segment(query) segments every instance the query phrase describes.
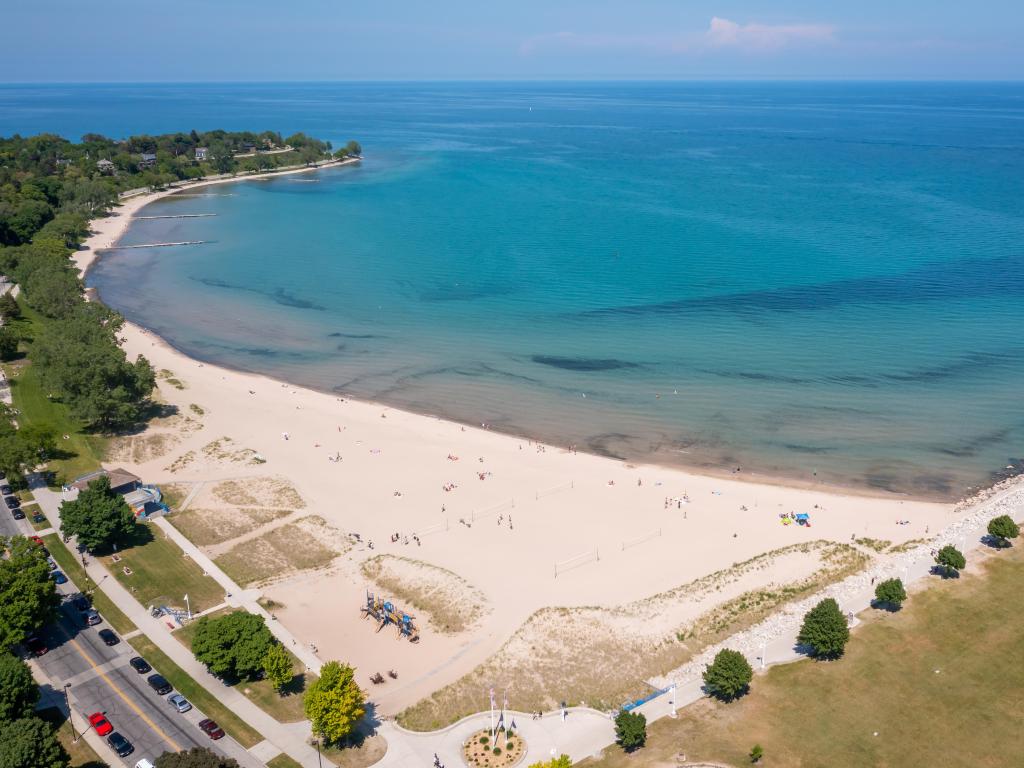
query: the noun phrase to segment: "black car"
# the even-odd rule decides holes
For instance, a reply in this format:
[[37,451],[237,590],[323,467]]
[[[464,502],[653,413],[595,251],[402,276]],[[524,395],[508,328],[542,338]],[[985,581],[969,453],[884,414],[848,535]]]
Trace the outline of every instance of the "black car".
[[137,656],[130,659],[129,664],[138,674],[144,674],[152,671],[152,667],[141,657]]
[[84,612],[90,609],[91,605],[87,597],[81,594],[79,594],[74,597],[70,601],[73,607],[80,612]]
[[159,695],[164,695],[170,693],[173,689],[170,683],[160,674],[153,674],[147,678],[147,682],[152,689]]
[[116,634],[111,630],[106,628],[98,631],[99,636],[107,646],[113,646],[118,644],[120,640]]
[[16,507],[11,512],[13,518],[17,520],[24,519],[26,517],[24,513],[21,509]]
[[38,634],[34,633],[26,638],[25,645],[32,654],[37,657],[44,655],[48,652],[48,648],[44,640],[38,635]]
[[107,736],[107,741],[110,746],[120,757],[124,757],[130,754],[134,751],[133,745],[122,735],[115,731]]
[[0,494],[5,496],[10,495],[14,492],[9,484],[3,483],[5,484],[0,485]]
[[8,508],[12,510],[21,506],[20,498],[19,500],[16,496],[11,495],[4,497],[4,501]]
[[40,512],[36,512],[32,518],[32,522],[37,523],[42,523],[46,522],[46,517]]

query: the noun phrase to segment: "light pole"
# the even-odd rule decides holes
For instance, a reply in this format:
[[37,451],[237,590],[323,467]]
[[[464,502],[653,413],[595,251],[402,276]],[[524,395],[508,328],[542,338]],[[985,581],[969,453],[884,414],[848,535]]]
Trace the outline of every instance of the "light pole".
[[314,739],[313,742],[316,747],[318,755],[318,762],[319,768],[323,768],[322,763],[321,753],[320,746],[320,739]]
[[73,735],[73,742],[77,744],[78,738],[73,722],[72,712],[70,706],[68,691],[70,684],[65,683],[63,687],[63,693],[65,698],[65,702],[68,709],[68,722],[70,723]]

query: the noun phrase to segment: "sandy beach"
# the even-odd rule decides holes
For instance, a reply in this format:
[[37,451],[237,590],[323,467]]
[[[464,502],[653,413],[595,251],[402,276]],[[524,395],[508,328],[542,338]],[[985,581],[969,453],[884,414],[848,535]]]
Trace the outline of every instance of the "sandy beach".
[[[664,638],[722,602],[753,589],[790,584],[812,576],[823,564],[819,541],[849,545],[876,559],[887,546],[928,537],[956,519],[953,505],[704,475],[656,466],[633,465],[374,404],[305,389],[262,376],[224,369],[188,358],[145,329],[126,322],[123,335],[128,356],[145,355],[161,374],[160,395],[178,414],[155,422],[146,434],[121,441],[108,464],[125,466],[151,483],[176,487],[189,499],[188,511],[170,517],[183,531],[204,530],[202,545],[213,557],[251,565],[252,585],[277,604],[276,617],[324,659],[342,659],[356,666],[362,685],[372,673],[396,669],[399,678],[369,692],[384,714],[396,713],[493,657],[536,612],[552,607],[614,613],[624,605],[642,605],[648,618],[640,629],[608,623],[610,636],[641,632],[645,638]],[[367,589],[393,597],[379,582],[417,598],[429,611],[415,610],[422,637],[418,645],[396,640],[391,629],[379,633],[359,615]],[[84,273],[101,249],[113,246],[142,207],[169,192],[157,192],[125,200],[113,216],[93,222],[93,234],[75,260]],[[690,593],[678,587],[764,554],[759,563]],[[784,523],[780,515],[809,514],[810,526]],[[215,517],[230,507],[242,510],[221,526]],[[312,543],[318,556],[288,559]],[[532,653],[520,634],[521,655]],[[872,548],[855,540],[887,543]]]

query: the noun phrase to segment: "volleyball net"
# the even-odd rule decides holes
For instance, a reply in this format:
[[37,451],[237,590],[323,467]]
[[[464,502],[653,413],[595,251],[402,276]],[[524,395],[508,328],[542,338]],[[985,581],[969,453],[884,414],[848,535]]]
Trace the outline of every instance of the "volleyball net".
[[621,551],[624,551],[630,548],[644,543],[656,538],[662,537],[662,529],[658,528],[643,535],[630,539],[621,541]]
[[598,548],[594,549],[565,560],[554,563],[554,573],[555,579],[560,574],[592,562],[596,562],[600,560]]

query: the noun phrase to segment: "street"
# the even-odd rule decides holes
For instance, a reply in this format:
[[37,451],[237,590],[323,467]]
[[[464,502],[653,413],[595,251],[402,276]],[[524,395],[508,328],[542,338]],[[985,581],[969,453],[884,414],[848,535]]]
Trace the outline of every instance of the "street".
[[[122,760],[126,765],[134,765],[143,758],[153,761],[163,752],[187,750],[198,745],[237,759],[242,766],[260,765],[249,752],[228,736],[216,741],[209,739],[196,725],[205,716],[196,707],[181,715],[167,700],[167,694],[159,695],[148,686],[147,676],[162,671],[156,667],[150,672],[139,674],[127,662],[138,653],[117,632],[120,642],[108,647],[98,633],[102,629],[113,629],[104,621],[93,627],[86,627],[81,614],[69,600],[81,593],[70,580],[56,588],[62,599],[57,621],[44,628],[41,635],[49,651],[34,660],[57,694],[62,694],[66,685],[69,706],[85,721],[95,712],[103,712],[116,731],[133,744],[134,752]],[[0,500],[0,536],[33,535],[28,520],[15,520],[4,503]]]

